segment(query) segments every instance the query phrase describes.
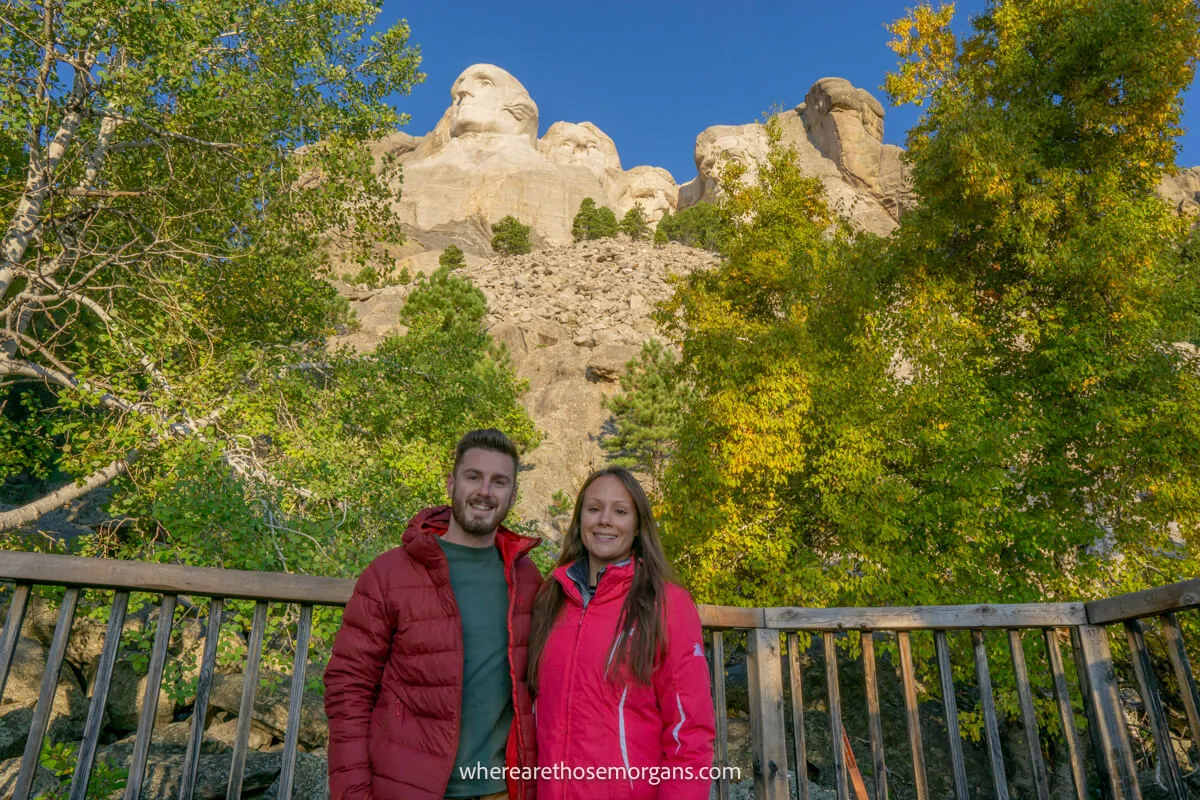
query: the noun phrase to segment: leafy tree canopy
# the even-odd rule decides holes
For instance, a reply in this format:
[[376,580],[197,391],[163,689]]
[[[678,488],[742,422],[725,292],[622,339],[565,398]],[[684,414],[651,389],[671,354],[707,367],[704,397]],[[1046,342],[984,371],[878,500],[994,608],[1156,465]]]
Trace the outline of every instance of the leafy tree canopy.
[[[1193,78],[1200,10],[1188,0],[990,4],[961,43],[950,33],[948,14],[922,6],[894,27],[901,68],[888,84],[896,99],[921,100],[928,110],[909,140],[919,205],[890,240],[852,235],[835,222],[818,182],[802,175],[772,130],[773,147],[757,182],[724,186],[726,200],[701,212],[690,209],[659,224],[668,233],[687,212],[704,213],[726,231],[720,267],[683,280],[659,320],[683,355],[674,376],[684,401],[668,456],[661,498],[665,540],[705,602],[760,605],[903,605],[979,601],[1073,599],[1176,580],[1196,573],[1196,536],[1200,529],[1200,371],[1190,347],[1180,345],[1196,336],[1200,278],[1184,226],[1151,191],[1171,161],[1181,91]],[[662,433],[627,413],[616,421],[630,441],[635,435],[662,442]],[[652,407],[655,392],[635,386],[628,408]]]
[[719,253],[724,250],[727,233],[727,224],[714,204],[700,202],[674,215],[668,213],[660,220],[655,233],[655,241],[660,243],[675,242]]
[[[360,0],[308,0],[235,6],[212,0],[183,4],[101,1],[84,4],[8,4],[0,13],[0,211],[5,223],[0,249],[0,294],[8,323],[0,334],[0,377],[8,391],[0,434],[5,442],[4,475],[77,480],[63,488],[67,499],[126,471],[131,457],[184,439],[204,439],[220,449],[223,435],[215,429],[267,361],[287,361],[294,343],[323,337],[342,313],[333,292],[320,280],[332,229],[340,251],[365,259],[374,240],[396,239],[385,176],[374,176],[364,141],[394,128],[400,118],[381,98],[410,89],[421,77],[405,23],[366,38],[378,8]],[[4,514],[5,527],[36,517],[46,504]]]
[[522,388],[483,330],[484,298],[446,268],[416,285],[403,312],[408,331],[365,355],[327,347],[328,335],[354,324],[326,279],[332,257],[376,269],[375,243],[400,240],[391,210],[392,165],[377,174],[365,144],[404,121],[382,98],[407,91],[423,77],[405,23],[371,34],[379,7],[359,0],[296,0],[238,4],[207,0],[179,4],[98,0],[82,4],[6,4],[0,11],[0,291],[7,323],[0,332],[0,380],[4,383],[0,466],[8,501],[25,504],[0,514],[0,529],[14,528],[105,483],[117,480],[110,510],[124,519],[118,533],[86,544],[90,551],[187,563],[351,575],[382,548],[394,545],[399,524],[418,507],[445,494],[441,482],[455,438],[467,427],[497,424],[527,448],[538,439],[516,400]]

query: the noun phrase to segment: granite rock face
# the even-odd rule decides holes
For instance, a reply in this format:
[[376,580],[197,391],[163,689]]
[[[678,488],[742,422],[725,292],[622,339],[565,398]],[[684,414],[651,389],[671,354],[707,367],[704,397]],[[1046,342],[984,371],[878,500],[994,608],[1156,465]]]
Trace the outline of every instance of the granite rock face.
[[1157,193],[1165,200],[1181,215],[1187,216],[1194,220],[1200,219],[1200,167],[1193,167],[1171,175],[1165,175],[1157,188]]
[[477,219],[488,225],[509,214],[532,226],[536,238],[551,247],[571,242],[571,223],[585,197],[618,211],[624,198],[647,199],[661,189],[666,206],[673,207],[676,188],[669,173],[653,175],[658,185],[648,189],[645,170],[633,172],[634,184],[622,167],[615,142],[592,122],[556,122],[538,139],[538,107],[519,80],[498,66],[477,63],[463,71],[451,89],[452,102],[432,132],[419,138],[396,133],[376,142],[371,151],[378,161],[389,155],[399,161],[403,175],[402,195],[395,207],[398,219],[422,242],[424,232],[455,227]]
[[[398,161],[404,179],[395,211],[411,241],[396,257],[411,269],[429,273],[436,264],[436,253],[452,242],[472,254],[490,256],[488,226],[509,214],[531,226],[534,248],[560,246],[571,242],[571,224],[581,202],[589,197],[621,216],[639,202],[653,226],[666,213],[718,199],[721,168],[733,161],[744,165],[744,180],[753,180],[768,151],[767,138],[762,124],[712,126],[699,134],[694,146],[697,177],[681,186],[667,170],[645,164],[624,170],[616,142],[592,122],[553,122],[539,140],[538,106],[520,81],[501,67],[481,63],[465,69],[451,87],[451,103],[434,129],[421,138],[397,132],[375,142],[371,152],[380,164],[386,159]],[[884,108],[876,98],[840,78],[824,78],[808,91],[804,103],[781,115],[785,143],[796,149],[803,169],[824,181],[834,206],[858,228],[885,235],[894,229],[901,213],[913,204],[898,147],[882,144]]]
[[[656,303],[670,296],[669,274],[686,274],[715,265],[716,255],[675,244],[660,246],[619,237],[538,250],[528,255],[469,261],[457,272],[482,290],[487,300],[489,333],[507,347],[518,375],[530,383],[522,402],[547,438],[526,457],[521,477],[521,501],[512,518],[541,520],[543,532],[553,536],[548,510],[555,492],[561,490],[572,496],[589,471],[606,464],[599,440],[609,415],[601,401],[618,390],[626,363],[637,356],[643,343],[655,335],[651,316]],[[403,332],[394,315],[411,289],[406,285],[357,294],[349,303],[359,318],[373,320],[371,330],[361,329],[340,341],[369,352],[387,334]],[[390,313],[393,326],[384,324]]]
[[[840,78],[823,78],[810,88],[803,103],[778,115],[783,144],[795,150],[801,171],[821,179],[833,207],[857,229],[888,236],[896,227],[903,212],[916,205],[906,170],[901,160],[902,148],[883,144],[884,107],[870,93]],[[767,153],[768,143],[765,127],[757,122],[739,126],[719,125],[708,128],[697,137],[694,155],[698,177],[680,187],[678,208],[682,210],[699,202],[714,202],[720,195],[719,182],[723,167],[731,161],[744,164],[743,181],[753,181]]]

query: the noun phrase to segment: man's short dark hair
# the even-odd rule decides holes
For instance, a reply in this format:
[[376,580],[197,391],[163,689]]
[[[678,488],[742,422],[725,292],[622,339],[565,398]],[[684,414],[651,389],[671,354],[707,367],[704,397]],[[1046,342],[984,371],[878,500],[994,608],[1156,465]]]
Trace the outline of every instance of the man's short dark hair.
[[454,460],[451,474],[455,474],[463,457],[468,450],[475,449],[482,449],[501,453],[510,457],[513,461],[514,477],[519,468],[519,457],[517,449],[513,442],[500,430],[493,428],[470,430],[460,439],[456,446]]

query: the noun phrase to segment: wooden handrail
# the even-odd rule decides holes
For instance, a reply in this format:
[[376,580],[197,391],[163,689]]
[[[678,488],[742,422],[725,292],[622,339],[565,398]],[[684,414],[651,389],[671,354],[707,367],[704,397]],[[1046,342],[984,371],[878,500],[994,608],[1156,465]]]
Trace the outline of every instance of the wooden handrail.
[[356,581],[303,575],[208,568],[11,551],[5,551],[0,554],[0,580],[51,585],[58,585],[158,593],[302,603],[318,605],[346,605]]
[[1066,627],[1088,623],[1083,603],[1042,603],[1038,604],[987,604],[942,606],[834,608],[829,609],[785,607],[764,609],[765,627],[786,630],[825,631],[856,630],[889,630],[965,629]]
[[1085,604],[1088,622],[1095,625],[1105,625],[1137,618],[1200,607],[1200,578],[1090,602]]
[[[699,606],[702,624],[709,629],[760,628],[810,631],[1039,628],[1110,624],[1140,617],[1200,607],[1200,578],[1087,603],[988,604],[868,608],[751,608],[709,605]],[[233,570],[12,551],[1,551],[0,556],[0,581],[256,600],[342,606],[347,602],[355,585],[353,580],[294,574]]]
[[[756,794],[769,800],[786,798],[788,761],[781,642],[786,637],[795,756],[792,766],[807,764],[799,632],[821,633],[831,740],[844,746],[832,748],[839,796],[863,798],[867,788],[847,741],[838,674],[838,632],[863,631],[861,652],[869,718],[874,798],[888,795],[875,663],[875,640],[894,638],[898,646],[914,784],[919,797],[929,797],[911,639],[912,631],[932,631],[956,796],[966,797],[967,787],[949,631],[971,629],[976,677],[996,796],[1009,796],[984,631],[1006,630],[1034,773],[1045,772],[1021,631],[1041,629],[1069,751],[1076,796],[1084,797],[1087,783],[1058,639],[1068,631],[1098,770],[1114,800],[1141,800],[1136,771],[1105,626],[1125,621],[1139,687],[1153,722],[1156,752],[1168,752],[1171,745],[1157,680],[1146,651],[1140,618],[1160,616],[1194,737],[1200,735],[1200,699],[1174,612],[1200,607],[1200,579],[1088,603],[1041,603],[862,608],[751,608],[704,605],[699,607],[701,622],[712,634],[714,696],[719,710],[725,708],[724,630],[746,630],[746,662]],[[0,698],[13,662],[32,585],[66,586],[14,795],[28,798],[80,592],[88,587],[116,591],[72,788],[72,797],[82,797],[100,738],[102,716],[130,592],[162,594],[159,619],[172,620],[177,596],[211,597],[180,789],[185,797],[195,779],[225,600],[256,600],[229,784],[231,796],[240,792],[269,603],[295,603],[300,609],[279,787],[283,797],[292,792],[314,606],[344,606],[354,590],[353,580],[9,551],[0,551],[0,583],[15,583],[0,636]],[[172,625],[157,627],[130,772],[132,798],[143,781]],[[729,761],[723,710],[718,716],[720,764]],[[1166,770],[1177,795],[1183,786],[1178,763],[1166,757]],[[719,780],[720,797],[729,797],[728,779]],[[1040,796],[1047,796],[1044,778],[1037,782]],[[807,797],[807,784],[801,783],[800,797]]]

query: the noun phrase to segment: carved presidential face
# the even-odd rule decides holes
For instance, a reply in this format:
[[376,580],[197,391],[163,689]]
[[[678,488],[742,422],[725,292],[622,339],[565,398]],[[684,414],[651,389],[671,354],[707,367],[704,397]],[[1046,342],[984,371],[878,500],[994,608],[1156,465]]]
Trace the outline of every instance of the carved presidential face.
[[625,189],[622,194],[620,211],[622,215],[639,202],[649,222],[655,224],[660,221],[666,212],[674,212],[677,204],[678,188],[669,172],[661,168],[645,166],[638,166],[625,173]]
[[555,164],[581,166],[586,167],[598,176],[604,177],[606,173],[620,169],[620,162],[615,143],[595,125],[586,123],[555,122],[539,142],[539,150]]
[[494,65],[478,64],[467,68],[456,80],[451,89],[452,101],[450,112],[450,137],[456,137],[471,134],[486,133],[525,135],[536,138],[537,124],[537,108],[522,84],[508,72]]
[[734,163],[741,164],[745,169],[742,180],[748,183],[755,180],[759,164],[765,161],[768,150],[768,141],[764,130],[757,123],[743,126],[716,126],[705,131],[697,141],[695,156],[698,173],[707,179],[718,181],[726,164]]

